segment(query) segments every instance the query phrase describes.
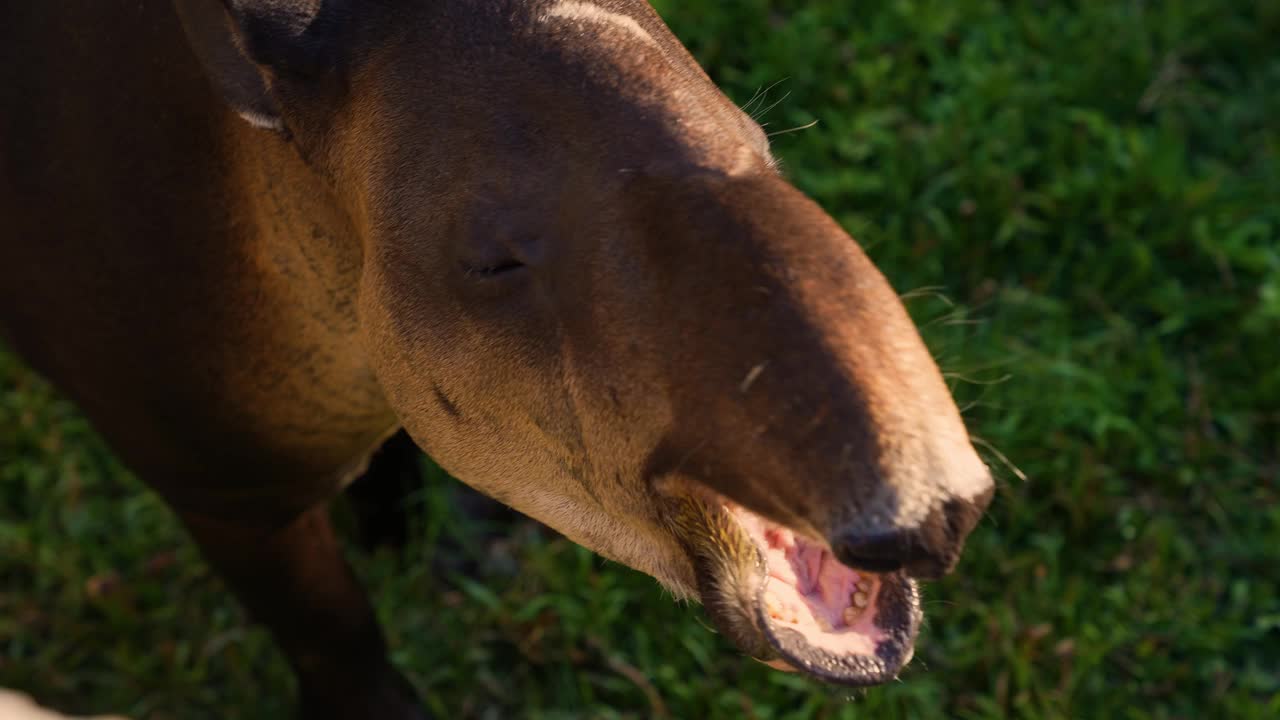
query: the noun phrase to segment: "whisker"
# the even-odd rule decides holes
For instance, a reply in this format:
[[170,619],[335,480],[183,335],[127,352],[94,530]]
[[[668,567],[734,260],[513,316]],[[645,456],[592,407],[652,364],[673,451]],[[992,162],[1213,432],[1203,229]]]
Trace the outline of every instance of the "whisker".
[[926,286],[906,292],[900,295],[900,300],[904,302],[925,297],[936,299],[942,302],[949,307],[955,307],[955,303],[946,295],[944,286]]
[[766,134],[770,138],[782,135],[809,129],[819,124],[820,120],[815,118],[811,123],[785,130],[777,131]]
[[763,87],[759,87],[750,99],[740,106],[741,110],[749,113],[750,108],[762,98],[765,91]]
[[[745,104],[740,108],[745,112],[751,113],[749,108],[753,105],[764,101],[770,91],[791,78],[785,77],[776,81],[767,87],[757,90],[756,94]],[[752,115],[753,119],[757,116]]]
[[758,121],[779,105],[790,97],[792,91],[787,91],[783,96],[773,103],[757,112],[751,115],[752,119]]
[[955,379],[969,384],[981,386],[987,386],[1001,384],[1013,378],[1013,374],[1006,374],[993,380],[978,380],[957,372],[944,372],[942,374],[945,379]]
[[979,445],[993,454],[1018,478],[1024,482],[1028,482],[1028,476],[1006,456],[992,445],[991,443],[978,436],[971,434],[970,437],[975,444]]
[[927,322],[923,327],[928,328],[937,325],[974,325],[983,324],[986,320],[974,319],[969,319],[969,310],[956,306],[952,305],[952,311],[944,314]]

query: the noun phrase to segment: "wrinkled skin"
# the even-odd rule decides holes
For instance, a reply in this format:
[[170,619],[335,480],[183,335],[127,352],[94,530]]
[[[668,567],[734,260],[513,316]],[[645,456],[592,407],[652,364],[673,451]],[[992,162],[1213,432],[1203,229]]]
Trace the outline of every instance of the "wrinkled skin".
[[[299,675],[307,715],[413,717],[418,712],[388,665],[366,601],[338,557],[322,508],[384,438],[401,427],[454,476],[600,553],[652,575],[676,594],[704,599],[717,623],[745,652],[853,685],[883,681],[906,661],[919,619],[909,576],[934,577],[952,568],[992,489],[937,368],[888,282],[835,221],[778,175],[762,130],[719,92],[645,2],[412,1],[196,0],[146,0],[136,9],[3,6],[14,22],[0,38],[31,70],[4,63],[0,208],[9,225],[0,247],[0,332],[77,401],[129,465],[168,499],[244,602],[272,628]],[[758,513],[854,568],[884,576],[877,621],[897,638],[873,668],[829,668],[772,634],[758,606],[762,557],[723,513],[726,503]],[[55,29],[73,22],[87,29],[72,47]],[[305,613],[288,601],[290,593],[310,598]]]

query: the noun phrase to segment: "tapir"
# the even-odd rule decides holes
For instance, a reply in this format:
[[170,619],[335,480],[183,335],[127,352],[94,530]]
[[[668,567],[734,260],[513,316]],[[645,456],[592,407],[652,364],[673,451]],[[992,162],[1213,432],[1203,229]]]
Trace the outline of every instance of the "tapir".
[[255,620],[267,626],[297,675],[303,718],[422,718],[426,713],[391,662],[365,593],[342,558],[326,507],[389,436],[402,430],[454,477],[604,556],[649,574],[676,596],[700,600],[713,622],[746,656],[835,683],[860,686],[892,680],[911,657],[922,614],[917,583],[949,572],[994,491],[941,374],[897,294],[851,236],[781,175],[762,128],[721,92],[644,0],[2,0],[0,55],[0,337],[78,405],[125,464],[161,496]]

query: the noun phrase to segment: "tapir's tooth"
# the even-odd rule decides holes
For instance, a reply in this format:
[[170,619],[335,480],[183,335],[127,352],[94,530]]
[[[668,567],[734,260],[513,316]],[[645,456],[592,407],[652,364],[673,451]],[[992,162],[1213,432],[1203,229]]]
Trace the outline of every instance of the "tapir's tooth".
[[857,589],[863,593],[870,593],[873,587],[870,581],[866,580],[860,580],[856,585]]
[[846,625],[853,625],[861,617],[862,611],[856,607],[851,606],[845,608],[843,612],[843,619]]
[[851,601],[854,606],[860,609],[867,607],[869,603],[869,597],[867,593],[863,592],[854,592],[851,598]]
[[781,620],[782,612],[778,598],[772,593],[767,593],[765,596],[765,607],[770,617]]

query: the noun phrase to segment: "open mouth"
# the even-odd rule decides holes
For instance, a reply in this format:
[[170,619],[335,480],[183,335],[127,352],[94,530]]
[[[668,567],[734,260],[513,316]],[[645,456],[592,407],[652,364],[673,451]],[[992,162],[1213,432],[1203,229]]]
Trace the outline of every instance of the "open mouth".
[[914,582],[901,573],[879,574],[854,570],[840,563],[826,547],[739,506],[728,505],[725,510],[752,542],[764,563],[752,580],[758,585],[753,593],[748,589],[757,623],[768,643],[787,665],[830,682],[851,685],[874,685],[894,678],[911,658],[921,616],[918,591]]
[[693,557],[702,600],[714,624],[744,652],[776,668],[801,671],[825,681],[850,686],[876,685],[895,678],[912,656],[922,615],[916,583],[901,572],[879,574],[856,570],[840,563],[825,545],[726,500],[700,493],[697,499],[687,498],[677,526]]

